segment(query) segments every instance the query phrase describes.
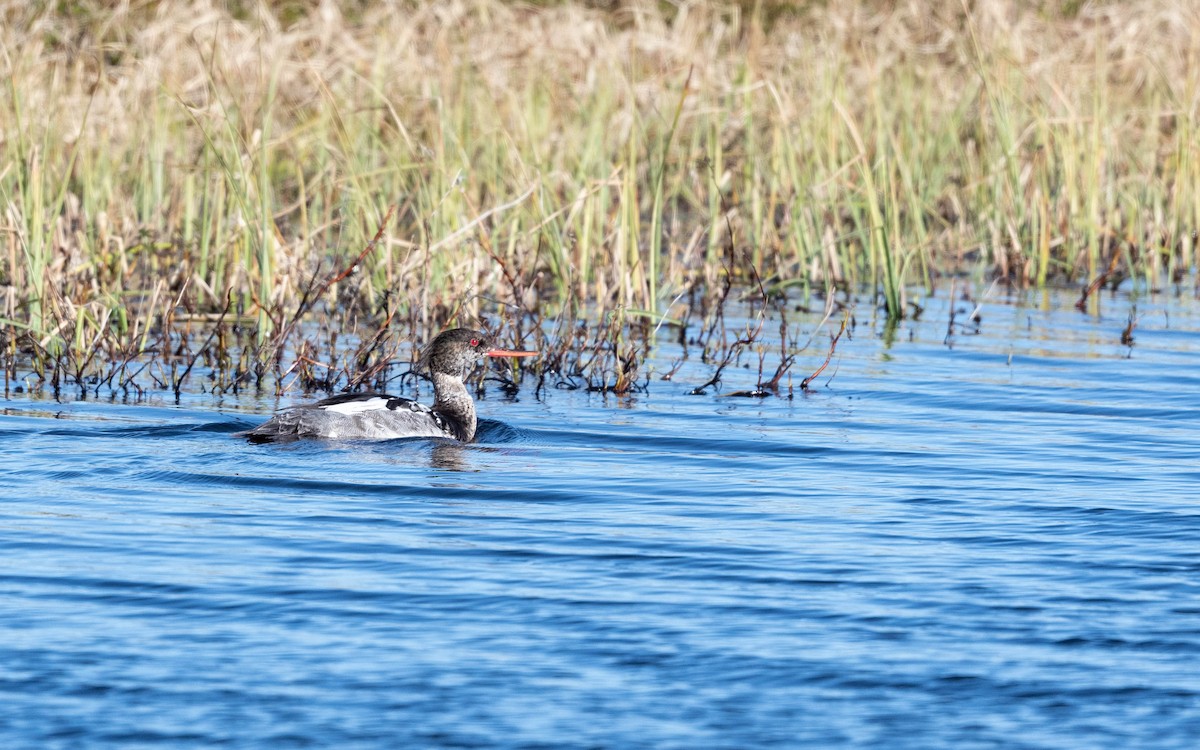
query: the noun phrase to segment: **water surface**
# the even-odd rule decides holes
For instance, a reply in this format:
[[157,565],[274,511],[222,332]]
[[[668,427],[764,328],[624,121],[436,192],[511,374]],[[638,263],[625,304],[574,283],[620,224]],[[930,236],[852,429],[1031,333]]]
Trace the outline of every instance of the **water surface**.
[[[1075,311],[1070,296],[989,300],[980,320],[947,339],[948,300],[928,299],[922,317],[888,333],[863,312],[815,391],[756,400],[719,395],[755,385],[757,356],[703,396],[687,395],[712,369],[695,361],[629,399],[560,389],[505,399],[494,389],[478,404],[486,421],[477,445],[459,446],[431,440],[250,446],[232,436],[288,400],[154,397],[141,405],[14,396],[0,405],[0,745],[6,748],[796,748],[1193,748],[1200,736],[1200,468],[1200,304],[1170,295],[1138,299],[1134,347],[1119,343],[1132,300],[1107,296],[1097,315]],[[794,367],[794,383],[820,364],[826,348],[820,336]],[[666,335],[650,364],[663,373],[679,354]],[[790,315],[794,327],[811,330],[819,319]]]

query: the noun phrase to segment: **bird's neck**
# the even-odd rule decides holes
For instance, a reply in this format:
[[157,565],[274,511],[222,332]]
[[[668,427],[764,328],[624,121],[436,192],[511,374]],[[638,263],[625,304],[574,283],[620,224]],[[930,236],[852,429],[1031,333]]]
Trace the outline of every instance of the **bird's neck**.
[[474,437],[477,427],[477,418],[474,403],[466,388],[463,378],[448,374],[435,372],[431,376],[436,400],[432,408],[452,424],[457,437],[465,442],[471,441]]

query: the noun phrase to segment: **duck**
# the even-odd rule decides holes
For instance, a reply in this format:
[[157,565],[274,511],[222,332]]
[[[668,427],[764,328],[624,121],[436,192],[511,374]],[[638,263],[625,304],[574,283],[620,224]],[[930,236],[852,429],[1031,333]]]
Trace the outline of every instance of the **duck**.
[[466,443],[475,440],[478,424],[475,404],[465,385],[465,379],[483,358],[520,358],[537,356],[539,352],[494,348],[490,336],[472,328],[457,328],[441,332],[423,351],[416,366],[416,370],[429,372],[434,387],[434,404],[428,406],[411,399],[375,392],[341,394],[313,403],[284,408],[260,426],[238,434],[252,442],[271,442],[305,438],[320,438],[338,440],[382,440],[425,437],[444,438]]

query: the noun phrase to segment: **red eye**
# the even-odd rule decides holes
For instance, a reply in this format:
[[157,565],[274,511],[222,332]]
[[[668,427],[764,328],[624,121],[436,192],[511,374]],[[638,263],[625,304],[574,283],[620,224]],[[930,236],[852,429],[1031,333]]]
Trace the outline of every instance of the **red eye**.
[[480,343],[478,339],[474,338],[473,337],[470,341],[470,346],[475,347],[477,347]]

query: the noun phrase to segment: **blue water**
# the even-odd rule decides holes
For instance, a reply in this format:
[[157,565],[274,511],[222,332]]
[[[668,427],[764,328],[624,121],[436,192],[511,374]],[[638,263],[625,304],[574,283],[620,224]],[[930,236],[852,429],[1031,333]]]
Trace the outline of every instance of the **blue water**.
[[[7,748],[1195,748],[1200,739],[1200,303],[1167,295],[1140,300],[1133,348],[1118,341],[1133,303],[1125,296],[1106,297],[1098,314],[1080,314],[1066,295],[988,301],[981,322],[946,340],[948,302],[928,299],[924,315],[888,333],[864,311],[813,393],[757,400],[717,395],[755,385],[757,354],[703,396],[686,395],[713,371],[694,361],[630,399],[562,389],[504,399],[494,388],[479,404],[486,421],[478,445],[458,446],[429,441],[248,445],[232,435],[276,407],[274,399],[155,396],[141,405],[15,396],[0,405],[0,747]],[[796,364],[794,383],[821,363],[827,347],[822,334]],[[660,374],[679,356],[667,335],[650,360]],[[792,314],[792,326],[811,331],[818,319]]]

